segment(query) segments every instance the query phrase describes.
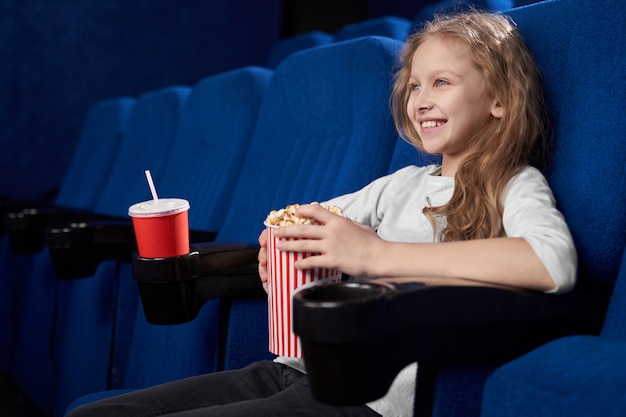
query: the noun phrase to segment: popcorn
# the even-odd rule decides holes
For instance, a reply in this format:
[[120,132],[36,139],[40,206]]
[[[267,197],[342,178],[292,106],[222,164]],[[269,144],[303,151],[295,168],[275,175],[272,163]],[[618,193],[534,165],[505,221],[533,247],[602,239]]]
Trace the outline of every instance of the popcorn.
[[[282,209],[278,210],[272,210],[267,217],[264,224],[271,226],[281,226],[304,225],[318,225],[322,223],[314,219],[299,217],[295,214],[300,205],[298,204],[292,204],[294,205],[289,205]],[[336,206],[320,205],[324,208],[335,214],[346,217],[343,213],[341,208]],[[314,202],[310,204],[318,204],[320,203]]]

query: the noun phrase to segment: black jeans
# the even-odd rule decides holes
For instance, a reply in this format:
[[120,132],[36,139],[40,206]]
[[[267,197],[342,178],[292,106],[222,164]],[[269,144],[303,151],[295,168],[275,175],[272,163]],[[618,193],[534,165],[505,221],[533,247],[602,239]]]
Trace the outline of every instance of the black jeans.
[[68,414],[67,417],[132,417],[174,416],[179,417],[214,416],[290,416],[379,416],[379,414],[364,405],[349,407],[336,407],[321,403],[311,397],[307,375],[285,365],[267,361],[253,363],[244,369],[218,372],[184,379],[108,398],[78,407]]

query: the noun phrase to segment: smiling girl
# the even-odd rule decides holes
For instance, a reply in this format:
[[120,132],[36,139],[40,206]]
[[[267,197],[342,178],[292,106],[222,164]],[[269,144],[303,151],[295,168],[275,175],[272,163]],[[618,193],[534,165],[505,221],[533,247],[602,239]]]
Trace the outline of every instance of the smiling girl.
[[[391,97],[392,110],[399,134],[423,151],[442,156],[441,165],[410,166],[373,182],[361,190],[324,203],[340,207],[351,220],[335,215],[319,205],[301,205],[296,215],[317,219],[322,225],[303,225],[278,228],[275,235],[302,239],[280,242],[280,250],[320,253],[297,262],[297,268],[329,267],[357,276],[447,284],[511,286],[551,292],[568,291],[575,282],[576,254],[569,230],[561,214],[557,211],[551,190],[540,171],[529,166],[532,150],[541,146],[547,132],[546,113],[538,69],[515,26],[503,15],[473,12],[436,19],[406,41]],[[79,407],[70,416],[363,416],[413,416],[416,364],[410,365],[399,373],[386,396],[372,403],[349,407],[335,407],[313,400],[302,360],[281,357],[273,361],[257,362],[241,370],[219,372],[173,382]],[[267,280],[266,233],[260,234],[259,273],[264,285]]]

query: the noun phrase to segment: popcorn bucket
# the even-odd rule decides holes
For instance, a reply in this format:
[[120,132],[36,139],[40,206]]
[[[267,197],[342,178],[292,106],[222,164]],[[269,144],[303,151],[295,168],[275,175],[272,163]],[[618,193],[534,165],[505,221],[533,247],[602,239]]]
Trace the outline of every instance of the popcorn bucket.
[[300,290],[315,285],[340,282],[342,274],[338,270],[322,268],[299,270],[294,267],[295,262],[306,257],[316,255],[312,253],[284,252],[276,249],[276,243],[279,239],[274,236],[273,231],[277,226],[266,225],[268,242],[267,248],[268,264],[268,312],[269,334],[269,348],[270,352],[278,355],[299,358],[303,357],[299,339],[292,330],[292,305],[293,295]]

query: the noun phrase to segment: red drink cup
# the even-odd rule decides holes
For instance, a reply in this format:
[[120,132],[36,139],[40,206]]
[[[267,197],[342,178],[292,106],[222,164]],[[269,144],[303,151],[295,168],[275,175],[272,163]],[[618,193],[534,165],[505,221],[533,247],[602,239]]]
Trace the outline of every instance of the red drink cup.
[[137,242],[139,256],[146,258],[159,258],[183,255],[189,253],[189,234],[188,217],[189,203],[185,199],[165,198],[156,200],[151,200],[135,204],[130,207],[128,213],[132,220]]
[[296,269],[294,265],[296,261],[314,255],[313,253],[285,252],[276,249],[276,243],[279,239],[274,236],[273,231],[277,226],[266,225],[268,242],[267,248],[268,264],[268,312],[269,334],[269,351],[278,355],[299,358],[303,357],[299,339],[292,330],[292,303],[293,295],[298,291],[311,286],[327,283],[340,282],[342,274],[338,270],[322,268],[302,270]]

